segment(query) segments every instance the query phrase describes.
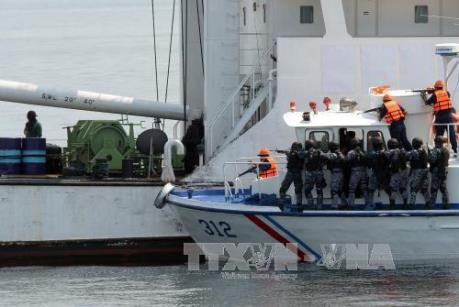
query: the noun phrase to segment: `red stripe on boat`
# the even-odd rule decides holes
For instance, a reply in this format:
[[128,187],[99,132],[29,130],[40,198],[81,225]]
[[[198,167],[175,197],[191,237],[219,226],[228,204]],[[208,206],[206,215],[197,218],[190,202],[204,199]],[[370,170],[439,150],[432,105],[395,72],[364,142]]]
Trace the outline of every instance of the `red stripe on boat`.
[[283,236],[277,232],[262,220],[256,216],[251,214],[246,214],[245,216],[251,221],[268,234],[273,238],[283,244],[293,252],[296,253],[300,260],[303,261],[310,262],[311,260],[309,256],[297,247],[298,248],[294,249],[290,248],[291,245],[286,245],[289,243],[291,244],[296,242],[291,242]]

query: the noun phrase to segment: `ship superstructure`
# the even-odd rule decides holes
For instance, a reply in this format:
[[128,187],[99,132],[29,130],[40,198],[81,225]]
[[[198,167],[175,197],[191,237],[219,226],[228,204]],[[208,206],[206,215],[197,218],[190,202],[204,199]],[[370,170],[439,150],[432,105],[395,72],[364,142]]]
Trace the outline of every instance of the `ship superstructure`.
[[[459,3],[452,1],[425,1],[420,4],[415,1],[372,0],[368,1],[338,1],[332,0],[306,1],[207,1],[211,15],[205,15],[205,54],[219,54],[219,57],[205,56],[206,75],[204,90],[205,96],[206,158],[208,165],[204,174],[215,179],[222,177],[221,165],[233,157],[253,156],[261,147],[276,148],[288,148],[295,138],[291,131],[282,128],[282,114],[286,111],[291,100],[295,100],[300,108],[307,109],[309,101],[317,101],[321,110],[324,97],[329,96],[335,104],[343,97],[350,97],[358,102],[362,110],[369,106],[368,92],[370,87],[388,83],[393,88],[424,88],[443,75],[443,63],[435,54],[435,45],[441,43],[457,43],[459,32],[454,20],[459,14]],[[449,89],[455,98],[456,75],[452,75],[449,81]],[[239,69],[229,62],[239,63]],[[227,20],[219,24],[216,20]]]

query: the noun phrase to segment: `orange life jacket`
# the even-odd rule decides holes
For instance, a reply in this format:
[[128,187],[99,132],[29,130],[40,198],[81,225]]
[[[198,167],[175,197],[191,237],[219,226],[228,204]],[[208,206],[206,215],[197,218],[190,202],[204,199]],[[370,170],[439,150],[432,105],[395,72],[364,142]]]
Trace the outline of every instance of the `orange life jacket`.
[[400,120],[405,118],[405,116],[402,110],[397,102],[392,100],[393,101],[390,101],[384,102],[384,106],[386,107],[387,111],[386,115],[384,116],[384,120],[389,124],[393,123],[392,122]]
[[271,166],[270,168],[264,171],[262,171],[259,173],[259,177],[265,179],[277,176],[278,175],[277,164],[276,160],[274,158],[270,157],[266,157],[267,162],[269,162]]
[[434,112],[436,113],[440,111],[448,110],[453,108],[452,102],[448,95],[447,91],[443,90],[436,90],[434,94],[436,98],[436,102],[433,107],[434,108]]

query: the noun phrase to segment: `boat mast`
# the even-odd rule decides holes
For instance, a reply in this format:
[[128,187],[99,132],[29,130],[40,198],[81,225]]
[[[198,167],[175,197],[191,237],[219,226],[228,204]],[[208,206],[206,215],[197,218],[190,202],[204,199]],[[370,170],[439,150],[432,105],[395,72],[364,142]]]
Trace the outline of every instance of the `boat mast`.
[[203,117],[204,111],[204,54],[203,37],[204,29],[203,25],[204,17],[204,4],[203,0],[181,0],[181,35],[181,63],[180,67],[181,71],[181,96],[184,106],[184,110],[193,108],[193,112],[187,115],[187,125],[190,120]]

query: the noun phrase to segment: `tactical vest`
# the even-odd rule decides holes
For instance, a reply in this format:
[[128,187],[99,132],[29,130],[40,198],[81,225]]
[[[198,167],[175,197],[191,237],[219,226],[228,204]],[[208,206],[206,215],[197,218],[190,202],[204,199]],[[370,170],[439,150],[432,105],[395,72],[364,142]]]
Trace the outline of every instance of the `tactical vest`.
[[398,172],[398,171],[406,169],[406,158],[405,154],[402,150],[398,149],[393,149],[389,151],[389,166],[390,170],[394,173]]
[[410,161],[410,165],[412,169],[426,169],[428,164],[427,154],[425,150],[419,149],[413,149],[411,153]]
[[431,170],[436,168],[442,170],[447,168],[448,166],[448,150],[445,148],[435,148],[431,150],[430,155],[430,168]]
[[300,172],[303,169],[304,159],[301,159],[298,155],[300,154],[296,151],[290,151],[287,156],[287,169],[290,171],[296,172]]
[[379,170],[386,169],[387,167],[387,159],[384,151],[382,150],[377,150],[379,151],[374,151],[369,154],[368,157],[369,166],[374,170]]
[[318,171],[323,169],[323,163],[320,150],[312,149],[306,152],[305,169],[310,172],[313,171]]
[[343,155],[339,152],[333,152],[328,155],[328,159],[327,164],[328,169],[332,171],[335,170],[335,171],[342,170],[344,167],[344,159]]
[[363,152],[359,150],[351,150],[348,154],[350,166],[353,167],[363,167],[367,166],[367,161],[366,161],[364,152]]

